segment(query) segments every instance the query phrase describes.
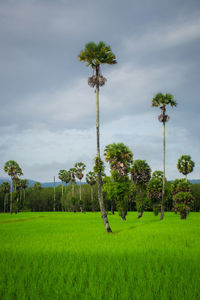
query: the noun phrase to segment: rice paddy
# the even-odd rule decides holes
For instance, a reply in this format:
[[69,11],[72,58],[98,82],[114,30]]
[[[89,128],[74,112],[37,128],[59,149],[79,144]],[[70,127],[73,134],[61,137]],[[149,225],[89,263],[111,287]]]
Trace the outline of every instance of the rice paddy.
[[129,299],[140,300],[163,299],[180,300],[185,299],[196,300],[200,298],[200,213],[190,213],[186,220],[180,220],[180,216],[173,213],[166,213],[162,222],[150,212],[145,212],[141,219],[137,219],[137,212],[128,212],[127,221],[122,221],[117,213],[108,216],[113,233],[107,235],[99,213],[36,212],[38,213],[0,214],[0,299],[80,299],[90,299],[121,300]]

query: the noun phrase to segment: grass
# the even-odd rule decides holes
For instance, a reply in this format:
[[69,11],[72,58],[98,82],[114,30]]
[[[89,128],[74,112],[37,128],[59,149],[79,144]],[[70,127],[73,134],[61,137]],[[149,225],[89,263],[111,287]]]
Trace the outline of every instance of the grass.
[[18,215],[0,214],[0,299],[54,299],[83,299],[127,300],[131,299],[138,300],[164,299],[179,300],[185,299],[192,300],[200,299],[200,213],[190,213],[186,220],[180,220],[180,216],[173,213],[166,213],[163,221],[159,222],[159,217],[155,217],[152,213],[145,213],[139,221],[135,212],[128,213],[126,222],[122,221],[118,215],[108,215],[113,234],[106,233],[99,213],[52,213],[40,213],[19,213]]

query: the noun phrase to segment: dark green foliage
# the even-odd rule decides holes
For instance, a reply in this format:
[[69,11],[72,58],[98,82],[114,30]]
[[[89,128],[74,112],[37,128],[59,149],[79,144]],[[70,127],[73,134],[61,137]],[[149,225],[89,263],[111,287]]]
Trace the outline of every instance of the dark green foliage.
[[153,208],[154,214],[157,215],[160,210],[161,201],[162,197],[162,189],[163,185],[162,181],[162,177],[152,177],[150,181],[148,182],[147,187],[147,194],[151,204]]
[[171,185],[172,193],[174,195],[178,193],[179,192],[191,192],[192,184],[188,181],[185,179],[175,179]]
[[188,155],[183,155],[178,159],[177,168],[179,171],[181,173],[186,176],[188,176],[186,175],[192,172],[195,165],[196,164],[192,161],[190,156]]
[[187,192],[179,192],[173,197],[174,205],[174,209],[180,212],[181,219],[186,219],[188,212],[189,214],[190,208],[190,207],[194,199],[191,193]]
[[192,184],[192,188],[191,188],[193,196],[194,196],[194,200],[191,206],[192,211],[200,212],[200,184]]
[[119,176],[117,172],[113,171],[116,175],[112,177],[106,177],[104,178],[103,191],[107,193],[107,197],[110,201],[112,205],[115,203],[120,216],[124,220],[126,220],[126,216],[128,211],[128,208],[129,196],[131,192],[130,180],[129,180],[128,176]]
[[192,184],[185,179],[176,179],[172,184],[172,192],[173,196],[174,210],[175,212],[179,211],[180,213],[181,219],[185,219],[190,210],[192,204],[194,200],[194,198],[191,193],[192,188]]
[[145,160],[135,160],[133,166],[132,166],[130,171],[131,173],[131,177],[134,183],[134,184],[139,185],[144,185],[150,180],[151,176],[151,170],[149,166]]
[[152,178],[155,178],[153,177],[163,179],[163,171],[157,170],[152,173]]
[[130,171],[131,173],[131,178],[134,184],[135,184],[136,194],[136,206],[137,210],[139,213],[139,217],[141,217],[143,212],[144,211],[147,200],[146,188],[146,184],[147,184],[151,177],[151,170],[149,166],[145,160],[135,160],[133,166],[132,166]]

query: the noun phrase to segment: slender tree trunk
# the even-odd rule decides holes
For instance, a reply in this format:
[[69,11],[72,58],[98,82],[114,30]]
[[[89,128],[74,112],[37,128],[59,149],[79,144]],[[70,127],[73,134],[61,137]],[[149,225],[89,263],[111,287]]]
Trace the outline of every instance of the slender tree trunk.
[[161,221],[164,217],[164,212],[165,196],[165,122],[163,122],[163,180],[162,195],[161,210],[161,214],[160,219]]
[[11,176],[11,180],[10,193],[10,214],[12,214],[12,205],[13,207],[12,198],[12,192],[13,186],[12,182],[12,178]]
[[[112,232],[108,220],[107,215],[104,204],[102,190],[102,184],[101,173],[99,170],[97,178],[98,190],[98,199],[100,207],[101,214],[103,221],[105,227],[107,232]],[[96,125],[97,143],[97,156],[100,160],[100,145],[99,126],[99,87],[97,83],[96,88]],[[99,76],[99,69],[100,68],[96,67],[96,76]]]

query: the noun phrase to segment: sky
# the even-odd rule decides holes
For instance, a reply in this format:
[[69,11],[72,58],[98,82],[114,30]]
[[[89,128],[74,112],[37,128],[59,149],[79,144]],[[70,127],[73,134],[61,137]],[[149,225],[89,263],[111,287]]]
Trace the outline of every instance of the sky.
[[[184,154],[190,155],[195,164],[194,171],[188,175],[188,179],[200,179],[200,124],[199,120],[200,98],[200,0],[139,0],[103,0],[99,1],[91,0],[0,0],[0,153],[0,177],[8,177],[3,170],[5,162],[9,160],[16,160],[24,172],[23,178],[31,179],[42,182],[53,181],[53,175],[57,177],[60,169],[69,169],[77,162],[83,161],[86,165],[85,174],[93,168],[96,151],[96,114],[94,89],[88,86],[87,81],[93,70],[78,60],[78,55],[86,43],[103,41],[110,45],[118,63],[111,66],[102,65],[102,72],[107,81],[105,86],[100,89],[100,139],[102,159],[106,144],[122,142],[132,150],[134,160],[139,159],[146,160],[153,171],[162,169],[162,124],[158,120],[160,109],[151,106],[152,98],[159,92],[172,94],[178,104],[176,108],[167,107],[167,113],[171,118],[166,124],[166,177],[170,180],[182,177],[176,166],[179,157]],[[106,171],[109,175],[109,166],[106,162]]]

